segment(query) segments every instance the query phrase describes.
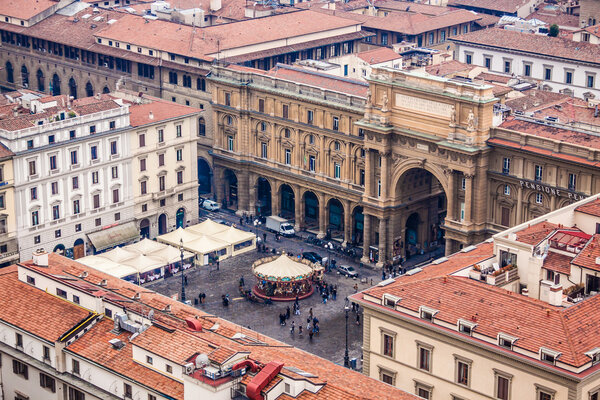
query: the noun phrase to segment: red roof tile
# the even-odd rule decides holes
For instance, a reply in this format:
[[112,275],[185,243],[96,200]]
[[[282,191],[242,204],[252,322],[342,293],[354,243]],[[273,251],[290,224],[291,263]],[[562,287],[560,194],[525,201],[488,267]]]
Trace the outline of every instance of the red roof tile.
[[0,159],[3,159],[8,158],[14,156],[14,153],[5,146],[4,144],[0,143]]
[[571,271],[570,263],[573,258],[572,256],[568,256],[550,251],[546,257],[543,264],[543,268],[549,270],[557,272],[566,275],[570,275]]
[[532,245],[536,245],[558,227],[558,225],[548,222],[544,221],[533,225],[530,225],[526,228],[520,231],[516,232],[516,240],[522,243]]
[[27,20],[53,7],[58,5],[58,1],[54,0],[38,0],[34,1],[26,0],[2,0],[0,3],[0,15],[7,16],[20,19]]
[[578,212],[600,217],[600,199],[597,199],[593,201],[590,201],[582,205],[578,206],[575,210]]
[[600,264],[596,264],[596,260],[600,255],[600,234],[595,234],[591,240],[587,244],[580,252],[572,261],[572,264],[581,267],[597,271],[600,271]]
[[482,9],[505,12],[506,13],[514,13],[521,7],[527,4],[527,0],[449,0],[448,3],[449,6],[461,6],[478,9]]
[[171,102],[157,99],[145,104],[134,104],[129,107],[130,115],[130,125],[133,127],[137,127],[162,121],[196,114],[202,111],[200,109]]
[[379,48],[358,53],[357,56],[361,59],[370,64],[374,64],[381,63],[401,58],[403,57],[391,49],[386,47],[381,47],[383,48]]

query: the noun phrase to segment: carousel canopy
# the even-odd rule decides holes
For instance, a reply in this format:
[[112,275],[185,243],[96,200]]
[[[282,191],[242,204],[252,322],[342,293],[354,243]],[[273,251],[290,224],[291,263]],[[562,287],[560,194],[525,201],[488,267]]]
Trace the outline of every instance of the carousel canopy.
[[284,253],[272,261],[253,266],[253,272],[257,277],[271,281],[293,281],[307,279],[313,272],[312,267],[301,262],[294,261]]

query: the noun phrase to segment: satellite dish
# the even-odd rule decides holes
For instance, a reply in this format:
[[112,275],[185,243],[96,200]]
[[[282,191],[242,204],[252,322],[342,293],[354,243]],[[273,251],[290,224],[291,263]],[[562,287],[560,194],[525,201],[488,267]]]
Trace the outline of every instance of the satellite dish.
[[195,360],[195,365],[197,369],[199,369],[209,365],[209,359],[207,355],[207,354],[202,353],[197,356]]

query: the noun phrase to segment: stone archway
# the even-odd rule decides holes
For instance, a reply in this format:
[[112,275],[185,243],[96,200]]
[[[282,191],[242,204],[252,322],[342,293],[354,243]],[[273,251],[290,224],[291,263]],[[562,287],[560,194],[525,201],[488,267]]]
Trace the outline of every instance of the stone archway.
[[107,94],[110,93],[110,90],[108,86],[104,86],[102,92],[103,94]]
[[230,206],[237,209],[238,199],[238,180],[235,172],[230,169],[226,169],[224,172],[224,178],[223,182],[224,188],[224,193],[223,204],[226,208]]
[[75,99],[77,99],[77,84],[73,77],[72,76],[69,80],[68,87],[69,85],[69,95]]
[[270,183],[267,179],[263,177],[259,177],[257,181],[257,201],[256,203],[257,215],[262,216],[267,216],[271,215],[272,209],[272,202],[271,204],[272,196],[272,188]]
[[146,218],[140,222],[140,236],[143,238],[149,238],[150,236],[150,221]]
[[158,219],[158,234],[161,235],[168,233],[167,217],[164,213],[160,215]]
[[14,83],[14,69],[12,63],[9,61],[7,61],[5,65],[6,69],[6,79],[8,83]]
[[73,259],[77,259],[81,258],[85,256],[85,247],[84,240],[80,238],[79,238],[74,242],[73,251]]
[[94,92],[93,85],[88,80],[85,87],[86,97],[92,97],[94,96]]
[[24,88],[28,88],[29,86],[29,73],[27,68],[24,64],[21,69],[21,79],[22,85]]
[[179,208],[176,213],[176,228],[185,228],[185,209],[183,208]]
[[199,195],[207,194],[212,192],[212,177],[213,173],[209,164],[204,158],[200,157],[197,159],[198,181],[198,191]]
[[361,206],[356,206],[352,212],[352,243],[356,245],[360,245],[363,241],[364,224],[364,220],[363,207]]
[[282,215],[286,218],[291,219],[295,219],[295,194],[292,188],[287,184],[282,184],[280,187],[280,211]]
[[327,237],[337,238],[341,236],[343,240],[344,232],[344,214],[345,210],[342,204],[339,200],[335,198],[330,198],[327,204],[328,219],[327,220]]
[[311,229],[319,229],[319,198],[314,192],[310,191],[306,191],[303,196],[304,208],[304,221],[307,227]]
[[42,69],[38,69],[36,73],[38,91],[43,92],[45,91],[45,78],[43,72],[40,70]]

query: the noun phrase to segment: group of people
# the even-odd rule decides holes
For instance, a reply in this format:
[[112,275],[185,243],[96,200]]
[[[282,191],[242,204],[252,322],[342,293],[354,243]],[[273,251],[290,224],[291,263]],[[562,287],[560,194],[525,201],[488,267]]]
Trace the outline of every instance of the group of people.
[[336,300],[337,298],[337,285],[330,285],[323,281],[324,282],[318,282],[316,286],[317,286],[318,293],[320,293],[324,304],[326,304],[328,299],[331,299]]
[[387,262],[382,269],[382,280],[385,280],[387,278],[393,278],[400,275],[405,273],[405,271],[401,264],[395,266],[388,262]]

